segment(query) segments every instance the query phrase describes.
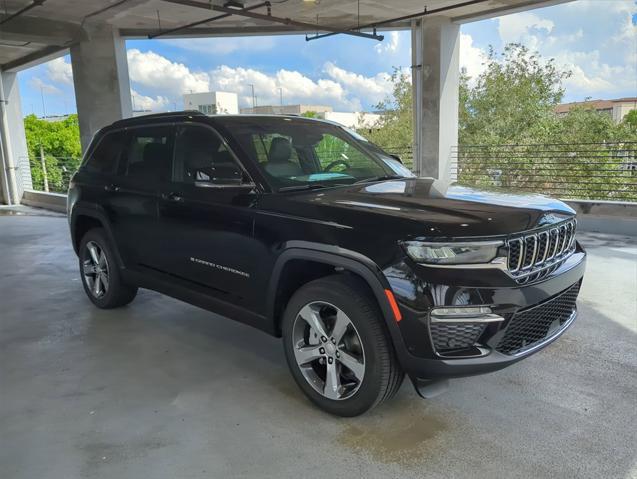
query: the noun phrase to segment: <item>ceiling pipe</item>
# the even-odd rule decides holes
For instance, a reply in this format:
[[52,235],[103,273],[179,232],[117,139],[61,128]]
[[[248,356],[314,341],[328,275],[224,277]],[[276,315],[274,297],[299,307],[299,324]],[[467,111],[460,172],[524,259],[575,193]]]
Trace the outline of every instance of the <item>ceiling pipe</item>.
[[[207,23],[221,19],[229,17],[237,13],[226,13],[191,23],[181,26],[166,30],[153,34],[149,34],[147,38],[151,39],[170,34],[189,28]],[[246,7],[242,9],[237,9],[238,12],[254,10],[265,6],[270,7],[271,3],[268,1],[249,7]]]
[[32,3],[26,6],[12,14],[9,15],[1,20],[0,21],[0,26],[6,23],[28,11],[35,7],[41,6],[46,0],[33,0]]
[[[477,4],[486,2],[490,0],[469,0],[464,2],[435,9],[429,10],[425,7],[424,11],[416,13],[393,18],[356,27],[361,29],[374,28],[374,29],[380,26],[408,20],[417,19],[430,15]],[[306,41],[309,41],[324,38],[338,34],[338,32],[331,32],[324,34],[319,34],[310,37],[306,37]]]
[[346,30],[328,26],[297,21],[292,19],[273,16],[268,9],[268,14],[261,14],[253,12],[224,7],[192,0],[163,0],[172,3],[177,4],[232,14],[269,22],[283,24],[291,27],[296,30],[305,31],[326,31],[335,34],[343,34],[382,41],[385,37],[382,35],[362,33],[358,31]]

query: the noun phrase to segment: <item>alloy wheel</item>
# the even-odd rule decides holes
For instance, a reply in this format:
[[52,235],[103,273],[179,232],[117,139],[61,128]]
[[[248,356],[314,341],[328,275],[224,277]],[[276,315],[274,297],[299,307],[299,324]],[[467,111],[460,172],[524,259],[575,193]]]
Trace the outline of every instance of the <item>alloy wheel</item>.
[[361,386],[365,373],[365,355],[361,339],[354,325],[347,315],[337,307],[326,302],[314,301],[301,308],[295,319],[292,330],[295,360],[306,381],[319,393],[328,399],[337,400],[347,399],[356,393]]
[[109,267],[105,252],[95,241],[89,241],[85,247],[83,262],[83,278],[91,294],[96,298],[101,298],[107,293],[109,285]]

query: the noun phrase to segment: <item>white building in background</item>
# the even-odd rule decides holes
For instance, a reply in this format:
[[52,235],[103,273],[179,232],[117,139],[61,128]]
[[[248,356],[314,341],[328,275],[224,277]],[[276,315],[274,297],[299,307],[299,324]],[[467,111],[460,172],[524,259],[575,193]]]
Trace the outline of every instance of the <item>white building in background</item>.
[[354,112],[335,112],[326,112],[318,114],[317,117],[338,123],[350,129],[368,129],[376,127],[382,115],[376,113]]
[[240,111],[243,114],[265,114],[288,115],[302,115],[308,113],[316,113],[317,115],[326,112],[332,112],[333,110],[331,106],[321,105],[299,104],[290,104],[286,105],[264,105],[251,107],[241,108]]
[[308,113],[312,113],[314,117],[331,121],[338,123],[348,128],[357,129],[365,129],[374,128],[378,123],[382,115],[377,113],[355,112],[334,112],[331,106],[321,105],[290,104],[292,105],[265,105],[247,108],[240,108],[241,114],[269,114],[292,115],[297,115],[301,116]]
[[216,91],[218,92],[208,92],[184,94],[184,110],[197,110],[205,114],[239,114],[238,101],[238,97],[236,93]]

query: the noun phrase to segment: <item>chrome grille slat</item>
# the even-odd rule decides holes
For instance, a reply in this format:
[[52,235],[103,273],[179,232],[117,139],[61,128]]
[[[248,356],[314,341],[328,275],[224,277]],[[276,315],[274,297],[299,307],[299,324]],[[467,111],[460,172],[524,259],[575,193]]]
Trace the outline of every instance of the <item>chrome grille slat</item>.
[[559,229],[559,234],[558,238],[559,244],[558,255],[560,255],[564,252],[564,248],[566,239],[566,228],[563,224]]
[[[537,249],[537,239],[535,235],[529,235],[524,238],[523,245],[523,252],[524,250],[522,269],[527,269],[532,267],[534,262],[535,256]],[[531,242],[532,244],[532,250],[531,247]]]
[[[548,253],[549,243],[549,232],[545,231],[538,234],[537,236],[539,244],[538,249],[538,257],[536,260],[535,265],[538,266],[542,265],[545,261]],[[540,250],[542,254],[540,259],[539,256]]]
[[557,254],[558,236],[559,238],[558,229],[556,228],[551,228],[549,231],[550,239],[551,253],[549,259],[553,259],[556,255]]
[[[523,259],[522,253],[523,251],[523,240],[519,238],[518,239],[514,239],[509,242],[510,253],[508,259],[508,267],[511,272],[516,272],[521,268]],[[513,256],[513,250],[517,251],[517,256]]]
[[509,248],[508,269],[510,274],[521,284],[535,282],[548,276],[573,252],[575,239],[576,221],[572,219],[552,227],[514,237],[507,241]]

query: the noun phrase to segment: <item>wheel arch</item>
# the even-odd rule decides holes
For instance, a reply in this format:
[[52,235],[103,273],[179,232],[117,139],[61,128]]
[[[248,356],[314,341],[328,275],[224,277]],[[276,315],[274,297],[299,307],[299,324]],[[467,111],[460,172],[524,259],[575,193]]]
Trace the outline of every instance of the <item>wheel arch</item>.
[[286,249],[280,254],[275,263],[268,288],[267,314],[273,323],[273,329],[279,336],[282,313],[292,293],[308,281],[298,284],[292,291],[285,291],[285,295],[281,297],[281,286],[284,285],[286,268],[296,261],[307,262],[325,266],[325,273],[309,279],[310,280],[338,272],[346,272],[352,274],[365,283],[375,298],[386,324],[395,348],[400,351],[403,346],[402,336],[385,292],[390,286],[378,266],[370,259],[360,253],[334,246],[300,241],[290,243]]
[[103,228],[106,234],[111,247],[114,252],[119,266],[123,265],[122,259],[120,255],[117,243],[115,241],[106,213],[100,209],[92,208],[88,208],[77,204],[73,209],[73,214],[70,222],[71,238],[73,247],[76,254],[79,255],[79,249],[82,238],[90,229],[97,228]]

